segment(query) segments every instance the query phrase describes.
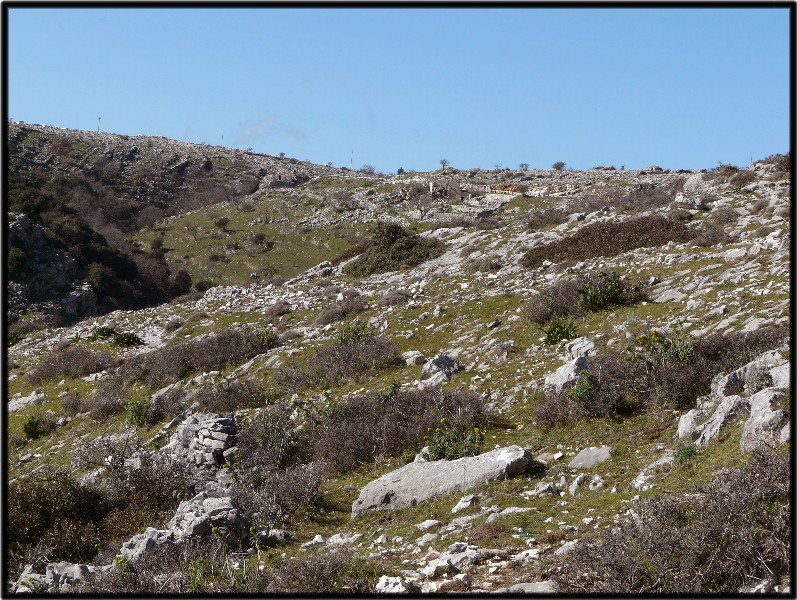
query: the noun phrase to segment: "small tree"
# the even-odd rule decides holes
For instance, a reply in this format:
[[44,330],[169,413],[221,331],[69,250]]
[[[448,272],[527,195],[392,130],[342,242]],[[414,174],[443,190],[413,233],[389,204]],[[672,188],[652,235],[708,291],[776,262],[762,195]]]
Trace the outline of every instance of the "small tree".
[[519,168],[521,170],[525,171],[529,169],[529,164],[527,163],[520,163]]
[[566,164],[565,162],[561,161],[556,161],[552,166],[553,170],[559,171],[563,170]]
[[369,164],[362,165],[361,172],[368,174],[375,174],[376,170],[374,166]]
[[215,220],[214,224],[223,231],[227,233],[226,227],[229,223],[229,218],[225,217],[222,217]]
[[175,276],[174,283],[174,290],[177,295],[186,294],[191,288],[192,284],[192,280],[190,274],[184,270],[179,270]]
[[440,161],[440,165],[441,163],[443,173],[445,173],[446,167],[448,166],[449,162],[447,159],[443,158]]

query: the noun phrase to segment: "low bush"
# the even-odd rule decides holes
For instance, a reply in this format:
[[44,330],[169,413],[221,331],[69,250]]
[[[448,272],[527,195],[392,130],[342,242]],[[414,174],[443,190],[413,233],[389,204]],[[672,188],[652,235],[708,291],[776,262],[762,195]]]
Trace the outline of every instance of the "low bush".
[[484,256],[479,258],[467,260],[463,266],[463,270],[468,273],[485,272],[494,272],[499,270],[504,266],[501,260],[492,256]]
[[630,305],[645,299],[646,295],[641,287],[616,273],[602,272],[582,274],[574,278],[560,279],[546,288],[529,303],[525,310],[526,317],[535,323],[543,325],[551,320],[581,316],[588,312],[603,310],[615,306]]
[[278,317],[286,314],[290,313],[292,309],[290,303],[283,300],[279,300],[269,307],[266,311],[264,315],[267,321],[271,322]]
[[308,363],[306,372],[312,385],[319,383],[326,386],[336,386],[346,382],[353,382],[400,363],[397,347],[394,343],[374,333],[354,332],[344,328],[334,344],[316,350]]
[[735,238],[726,232],[724,228],[714,222],[711,222],[704,225],[704,226],[691,241],[694,246],[707,247],[725,243],[733,242]]
[[383,307],[404,304],[410,300],[411,296],[406,292],[393,289],[386,293],[378,302],[378,306]]
[[110,355],[91,351],[86,349],[71,346],[67,348],[51,352],[37,367],[27,374],[27,378],[30,383],[37,384],[47,380],[62,378],[78,378],[108,369],[118,364]]
[[526,317],[531,321],[538,324],[544,324],[555,318],[571,316],[579,316],[581,313],[579,305],[579,285],[575,279],[568,278],[558,280],[543,290],[531,300],[525,310]]
[[711,211],[710,216],[711,221],[719,225],[726,225],[734,223],[740,218],[740,214],[735,210],[729,207],[725,206],[724,207],[715,208],[715,209]]
[[310,505],[317,499],[320,485],[323,479],[323,470],[318,464],[309,464],[310,451],[309,431],[298,427],[291,417],[296,407],[285,401],[269,405],[251,422],[246,425],[239,431],[237,444],[240,450],[236,458],[233,470],[235,478],[232,495],[242,509],[260,523],[270,526],[280,526],[288,523],[298,509]]
[[659,215],[637,217],[617,222],[598,222],[584,226],[575,233],[560,240],[532,248],[525,253],[521,260],[521,265],[527,268],[534,268],[539,266],[546,260],[556,263],[566,260],[582,260],[603,256],[615,256],[638,248],[661,246],[671,241],[678,242],[686,242],[695,237],[694,232],[684,224]]
[[126,360],[114,375],[112,379],[126,385],[136,382],[141,382],[152,388],[158,388],[186,377],[196,372],[220,369],[242,360],[246,360],[277,346],[278,342],[276,334],[270,330],[256,331],[246,327],[226,330],[184,343],[168,346],[140,354]]
[[543,426],[550,426],[563,422],[571,422],[590,417],[623,417],[650,407],[660,407],[685,411],[694,407],[696,399],[710,392],[712,379],[718,374],[729,372],[746,364],[765,351],[783,346],[788,339],[788,326],[772,326],[749,332],[717,333],[698,339],[678,329],[668,333],[652,331],[638,337],[634,346],[630,346],[623,352],[608,350],[588,358],[585,368],[574,382],[565,384],[561,392],[548,394],[534,412],[534,421]]
[[[172,515],[179,501],[192,496],[192,487],[184,469],[165,460],[156,465],[146,461],[137,469],[124,468],[121,459],[91,483],[81,483],[70,472],[46,470],[13,482],[7,487],[8,527],[6,535],[12,572],[19,572],[31,556],[37,555],[42,563],[61,561],[91,563],[101,547],[117,549],[124,540],[150,526],[162,526]],[[103,455],[95,466],[107,466]],[[98,448],[101,452],[108,452],[108,448]],[[43,571],[44,564],[35,565]]]
[[325,325],[343,320],[348,316],[364,311],[367,307],[366,303],[359,294],[344,294],[344,298],[330,304],[321,311],[315,320],[315,324],[320,325]]
[[129,393],[123,384],[119,377],[114,376],[101,380],[100,384],[94,394],[85,400],[85,407],[89,411],[92,418],[99,421],[103,421],[124,410],[128,400]]
[[50,434],[56,427],[56,421],[52,413],[46,413],[43,415],[39,414],[30,416],[23,422],[23,433],[27,439],[32,440]]
[[568,213],[562,209],[556,208],[549,208],[541,210],[530,212],[526,218],[526,228],[531,231],[538,231],[552,225],[558,225],[566,221],[568,217]]
[[357,556],[351,549],[336,549],[314,553],[291,560],[282,560],[271,567],[267,593],[316,595],[321,594],[375,594],[377,581],[385,572],[385,566],[372,559],[365,559]]
[[593,189],[578,199],[578,205],[573,207],[583,212],[598,211],[604,207],[610,207],[617,211],[625,211],[636,213],[653,209],[664,207],[672,203],[677,193],[682,190],[685,180],[680,178],[672,182],[665,184],[642,183],[631,189],[616,185],[609,185]]
[[414,266],[441,255],[445,249],[445,245],[442,241],[432,238],[425,238],[404,229],[398,225],[390,223],[378,223],[375,230],[370,244],[357,259],[349,263],[344,267],[344,271],[351,275],[362,277],[377,273],[400,270]]
[[747,170],[740,170],[729,178],[729,183],[737,189],[737,190],[749,184],[754,182],[757,178],[754,172]]
[[639,510],[639,518],[583,539],[567,557],[554,577],[561,593],[616,594],[735,595],[743,587],[768,579],[774,583],[789,584],[791,574],[791,466],[788,454],[766,450],[754,453],[746,467],[725,470],[696,492],[680,496],[664,495],[645,502]]
[[484,436],[480,429],[476,427],[466,430],[448,427],[443,419],[440,426],[434,429],[426,438],[429,460],[435,461],[443,459],[452,460],[480,454]]
[[[429,434],[444,421],[445,429],[461,442],[477,427],[483,426],[488,416],[481,396],[459,390],[444,392],[438,389],[418,390],[401,390],[395,386],[383,394],[371,393],[355,397],[332,407],[322,421],[322,427],[316,431],[313,449],[316,460],[325,461],[335,472],[345,472],[376,460],[380,457],[399,456],[407,450],[418,451]],[[474,440],[472,436],[468,438],[468,448]]]
[[543,341],[547,345],[555,345],[564,340],[568,340],[577,337],[577,327],[574,321],[570,318],[554,317],[549,323],[547,327],[542,328],[545,335]]
[[112,346],[124,348],[142,345],[146,343],[136,334],[127,332],[123,333],[115,334],[112,339],[111,344]]
[[191,396],[191,403],[198,402],[201,412],[227,413],[243,409],[263,407],[273,399],[274,393],[250,380],[237,379],[232,382],[208,388],[202,388]]

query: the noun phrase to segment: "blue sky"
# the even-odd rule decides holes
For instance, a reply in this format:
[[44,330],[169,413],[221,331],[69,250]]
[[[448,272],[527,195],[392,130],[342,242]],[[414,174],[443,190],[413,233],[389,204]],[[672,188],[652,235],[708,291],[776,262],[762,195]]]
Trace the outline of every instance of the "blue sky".
[[458,168],[528,165],[543,169],[560,160],[576,170],[604,164],[640,169],[653,164],[668,168],[712,168],[720,162],[746,166],[753,159],[789,150],[789,9],[551,8],[218,8],[37,8],[8,9],[8,117],[18,120],[77,129],[97,129],[130,135],[145,134],[243,148],[339,166],[372,165],[382,171],[436,169],[442,157]]

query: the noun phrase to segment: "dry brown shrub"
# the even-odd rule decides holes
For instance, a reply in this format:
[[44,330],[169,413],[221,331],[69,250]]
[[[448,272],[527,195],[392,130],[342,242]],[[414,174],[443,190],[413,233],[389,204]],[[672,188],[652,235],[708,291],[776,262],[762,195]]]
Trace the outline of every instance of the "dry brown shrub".
[[203,338],[169,346],[137,355],[127,360],[114,375],[113,379],[118,380],[126,386],[134,382],[141,382],[152,388],[157,388],[184,378],[195,372],[218,369],[255,356],[277,346],[278,342],[276,335],[269,331],[258,332],[245,328],[220,331]]
[[567,212],[558,208],[550,208],[531,212],[526,219],[526,228],[531,231],[538,231],[552,225],[558,225],[564,222],[568,216]]
[[539,266],[546,260],[556,263],[566,260],[582,260],[602,256],[615,256],[637,248],[662,246],[671,241],[678,242],[686,242],[694,237],[694,232],[681,222],[671,220],[659,215],[630,218],[624,221],[606,222],[599,222],[584,226],[574,234],[560,240],[532,248],[523,255],[521,265],[527,268],[534,268]]
[[735,210],[727,206],[716,208],[711,211],[710,216],[711,220],[718,225],[727,225],[737,222],[741,215]]
[[792,533],[790,499],[791,465],[788,455],[767,450],[755,452],[745,468],[726,469],[695,493],[679,496],[665,495],[646,501],[639,510],[639,519],[589,537],[569,553],[560,570],[554,577],[563,593],[642,594],[737,594],[741,587],[767,579],[780,584],[790,581],[791,545]]
[[392,289],[383,296],[378,302],[378,306],[383,307],[404,304],[410,300],[411,296],[406,292],[400,290]]
[[37,384],[49,379],[62,378],[74,378],[81,377],[108,369],[114,366],[117,362],[108,354],[95,352],[85,349],[72,346],[50,353],[38,366],[27,375],[27,379],[33,384]]
[[325,325],[345,319],[347,316],[361,312],[367,308],[365,301],[359,296],[345,297],[341,300],[333,302],[321,311],[315,320],[315,324],[320,325]]
[[314,447],[314,454],[318,460],[325,460],[335,471],[346,472],[360,465],[369,463],[381,456],[398,456],[408,450],[419,451],[427,435],[445,419],[448,427],[465,431],[484,424],[487,417],[483,399],[475,394],[459,390],[443,393],[439,389],[399,391],[398,386],[383,394],[369,394],[355,397],[333,408],[324,422],[323,428],[317,432]]
[[494,272],[499,270],[504,266],[501,260],[492,256],[484,256],[479,258],[467,260],[463,266],[463,270],[468,273],[485,272]]
[[715,222],[710,222],[705,225],[691,241],[692,245],[703,247],[708,247],[720,244],[733,242],[735,238],[726,232],[724,228]]

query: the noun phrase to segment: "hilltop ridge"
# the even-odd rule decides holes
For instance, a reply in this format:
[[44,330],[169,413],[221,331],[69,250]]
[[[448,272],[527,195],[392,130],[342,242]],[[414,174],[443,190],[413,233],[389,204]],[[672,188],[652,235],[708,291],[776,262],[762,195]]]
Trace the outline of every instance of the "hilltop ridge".
[[[96,593],[337,593],[341,592],[668,593],[788,592],[790,588],[791,274],[791,158],[775,155],[747,166],[673,172],[662,169],[454,169],[384,175],[143,136],[121,136],[11,123],[9,156],[12,247],[23,253],[8,309],[9,590]],[[118,283],[96,277],[116,264],[128,269],[141,305],[126,305]],[[44,289],[54,271],[68,273],[59,285]],[[71,216],[67,226],[52,215],[61,209]]]

